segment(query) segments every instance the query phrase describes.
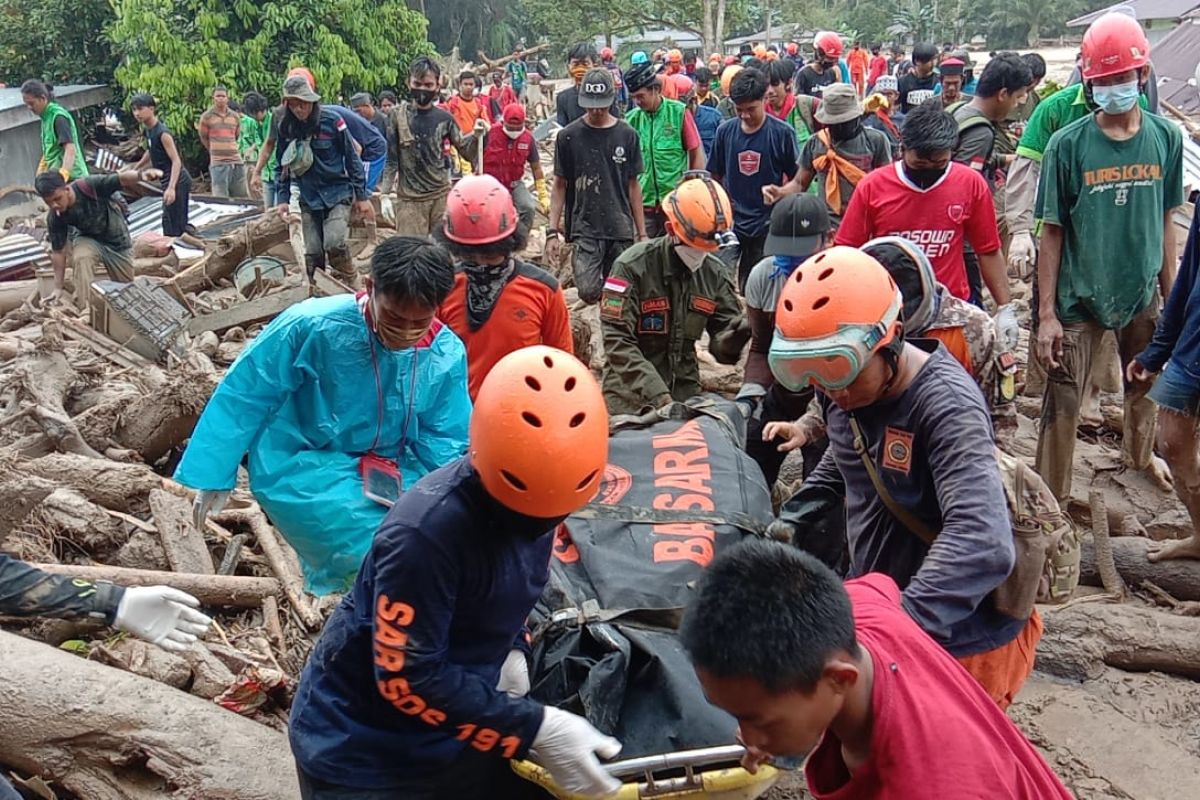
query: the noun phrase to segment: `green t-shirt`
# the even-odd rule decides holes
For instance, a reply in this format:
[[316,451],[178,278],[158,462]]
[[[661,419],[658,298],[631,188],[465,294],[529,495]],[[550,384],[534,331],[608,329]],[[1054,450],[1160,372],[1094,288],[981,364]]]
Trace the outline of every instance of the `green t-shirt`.
[[[1088,116],[1091,111],[1087,105],[1083,84],[1077,84],[1063,88],[1049,97],[1041,100],[1033,110],[1016,150],[1018,155],[1040,162],[1050,139],[1054,133],[1078,119]],[[1142,93],[1139,97],[1139,104],[1144,111],[1147,107],[1146,97]]]
[[[261,122],[257,121],[252,115],[242,114],[239,125],[238,148],[243,161],[251,167],[256,163],[262,148],[271,131],[272,121],[272,113],[268,111]],[[268,158],[261,175],[263,181],[272,181],[274,177],[274,158]]]
[[1057,288],[1057,315],[1064,324],[1094,320],[1109,330],[1122,328],[1151,302],[1163,261],[1164,214],[1183,203],[1182,134],[1176,126],[1154,114],[1143,112],[1141,129],[1131,140],[1114,141],[1103,133],[1092,114],[1054,133],[1044,153],[1036,212],[1040,220],[1063,227],[1063,248]]

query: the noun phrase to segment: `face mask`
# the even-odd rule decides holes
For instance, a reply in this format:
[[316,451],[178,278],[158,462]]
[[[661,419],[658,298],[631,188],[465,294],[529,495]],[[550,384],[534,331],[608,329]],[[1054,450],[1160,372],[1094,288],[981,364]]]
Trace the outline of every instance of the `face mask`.
[[806,259],[799,257],[777,255],[773,257],[773,266],[771,278],[786,278]]
[[828,126],[832,139],[839,142],[849,140],[858,134],[862,126],[861,120],[856,118],[845,122],[835,124]]
[[675,251],[690,272],[694,273],[698,271],[704,262],[707,252],[682,243],[674,246]]
[[912,183],[922,189],[927,189],[934,185],[945,173],[949,166],[942,168],[929,168],[915,169],[911,167],[905,162],[903,166],[904,173]]
[[430,105],[433,102],[437,91],[428,89],[410,89],[411,96],[416,105],[422,107]]
[[380,324],[380,318],[377,301],[372,293],[371,298],[371,316],[370,325],[382,345],[389,350],[398,351],[412,347],[428,332],[428,325],[424,328],[397,328]]
[[524,132],[524,128],[519,129],[514,131],[506,127],[505,126],[504,131],[509,139],[514,140],[518,139]]
[[589,69],[587,66],[581,65],[573,66],[569,69],[569,73],[576,83],[581,82]]
[[1097,106],[1107,114],[1114,115],[1127,113],[1137,104],[1139,93],[1138,81],[1134,80],[1130,82],[1108,86],[1093,85],[1092,90],[1093,98]]
[[823,60],[820,62],[823,68],[823,69],[827,69],[831,68],[835,66],[837,62],[830,60]]

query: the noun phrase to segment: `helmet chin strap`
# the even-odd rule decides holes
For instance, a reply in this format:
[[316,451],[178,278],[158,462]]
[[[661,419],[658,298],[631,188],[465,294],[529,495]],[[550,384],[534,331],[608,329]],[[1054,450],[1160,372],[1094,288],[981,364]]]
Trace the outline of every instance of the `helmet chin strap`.
[[880,397],[885,398],[889,396],[896,381],[900,376],[903,363],[907,356],[906,352],[903,329],[884,347],[881,352],[891,371],[891,375],[882,390]]

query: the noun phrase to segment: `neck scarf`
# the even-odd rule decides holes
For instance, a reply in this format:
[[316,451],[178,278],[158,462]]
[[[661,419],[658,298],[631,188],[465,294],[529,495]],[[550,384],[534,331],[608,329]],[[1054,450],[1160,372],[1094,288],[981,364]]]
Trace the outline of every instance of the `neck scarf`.
[[469,328],[473,331],[477,331],[488,321],[502,290],[515,273],[516,262],[511,257],[504,262],[496,265],[488,265],[466,262],[461,265],[467,277],[466,291]]
[[770,275],[772,281],[789,277],[792,273],[805,259],[800,257],[776,255],[774,259],[773,269]]
[[826,147],[825,153],[813,159],[813,168],[819,172],[826,172],[825,189],[826,201],[833,214],[840,215],[843,210],[839,178],[843,177],[854,187],[867,174],[854,164],[837,153],[833,145],[828,128],[818,131],[817,137]]

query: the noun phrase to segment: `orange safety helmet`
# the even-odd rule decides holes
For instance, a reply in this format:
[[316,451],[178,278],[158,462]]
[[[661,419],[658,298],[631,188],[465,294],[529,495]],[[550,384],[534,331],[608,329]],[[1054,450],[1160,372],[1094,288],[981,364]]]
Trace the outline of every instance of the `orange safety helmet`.
[[768,51],[764,45],[758,44],[753,47],[752,52],[753,56],[761,60],[763,59]]
[[768,359],[773,373],[786,388],[797,391],[813,383],[832,389],[841,389],[853,382],[874,353],[890,345],[902,344],[902,318],[903,298],[892,276],[875,258],[855,248],[837,245],[813,256],[795,269],[782,288],[776,309],[775,334]]
[[667,53],[666,59],[668,63],[682,63],[683,59],[683,54],[678,48],[672,48]]
[[518,225],[518,217],[511,194],[493,175],[465,176],[455,184],[447,197],[443,231],[448,240],[467,245],[480,245],[498,242],[512,235]]
[[289,70],[286,77],[292,77],[298,75],[304,77],[308,82],[311,88],[315,91],[317,88],[316,80],[312,72],[303,66],[298,66]]
[[709,63],[716,62],[720,63],[722,61],[722,57],[720,53],[715,52],[710,55],[709,60],[708,58]]
[[730,91],[730,86],[733,79],[743,68],[741,65],[733,64],[725,68],[721,75],[720,82],[721,90],[723,95],[728,96]]
[[1085,32],[1081,47],[1082,58],[1081,69],[1083,80],[1088,81],[1119,74],[1132,69],[1139,69],[1147,64],[1150,48],[1146,35],[1140,24],[1132,16],[1119,12],[1109,12],[1096,19]]
[[663,212],[671,226],[671,231],[684,244],[704,251],[716,252],[721,246],[734,243],[730,232],[733,222],[733,212],[731,202],[724,188],[703,169],[685,172],[676,188],[664,197],[661,204]]
[[470,457],[487,493],[504,506],[523,515],[544,519],[562,517],[580,509],[594,498],[599,488],[608,458],[608,415],[601,389],[589,368],[565,351],[543,345],[518,349],[499,360],[485,378],[476,398],[470,424]]
[[602,60],[608,60],[613,58],[614,53],[611,47],[603,47],[600,52],[600,56]]
[[822,31],[817,33],[814,39],[814,47],[830,58],[838,59],[842,56],[844,47],[841,37],[837,33],[830,31]]

